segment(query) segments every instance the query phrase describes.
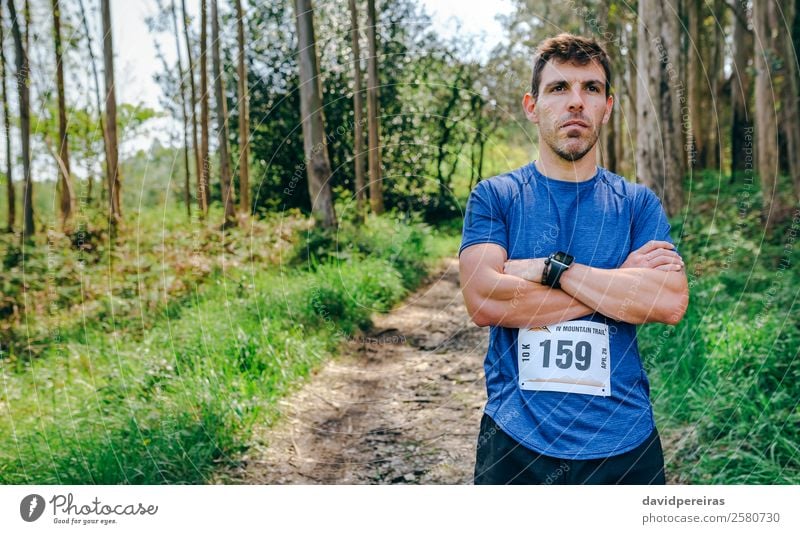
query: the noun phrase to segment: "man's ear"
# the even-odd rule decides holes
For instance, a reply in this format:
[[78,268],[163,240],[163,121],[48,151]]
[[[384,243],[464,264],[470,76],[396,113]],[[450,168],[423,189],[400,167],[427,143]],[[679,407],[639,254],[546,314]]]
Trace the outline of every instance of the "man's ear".
[[614,100],[614,95],[609,95],[607,99],[606,108],[602,122],[602,124],[607,124],[610,119],[613,110]]
[[529,92],[524,95],[522,102],[523,109],[528,120],[534,124],[538,124],[539,120],[536,98]]

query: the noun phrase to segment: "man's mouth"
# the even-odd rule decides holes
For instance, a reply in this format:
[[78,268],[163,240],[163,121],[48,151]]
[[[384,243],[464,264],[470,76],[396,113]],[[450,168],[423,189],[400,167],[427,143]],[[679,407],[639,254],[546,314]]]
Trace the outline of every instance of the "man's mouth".
[[588,124],[586,122],[579,120],[569,120],[562,125],[562,128],[564,128],[572,126],[579,126],[584,128],[588,128]]

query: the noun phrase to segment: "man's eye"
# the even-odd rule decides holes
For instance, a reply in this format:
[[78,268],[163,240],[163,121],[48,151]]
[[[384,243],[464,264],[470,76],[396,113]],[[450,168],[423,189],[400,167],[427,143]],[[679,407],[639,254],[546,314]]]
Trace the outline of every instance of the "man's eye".
[[552,90],[554,92],[560,91],[564,89],[564,86],[562,85],[557,85],[559,86],[555,86]]
[[600,90],[596,87],[598,86],[590,86],[588,87],[589,91],[593,92],[597,92]]

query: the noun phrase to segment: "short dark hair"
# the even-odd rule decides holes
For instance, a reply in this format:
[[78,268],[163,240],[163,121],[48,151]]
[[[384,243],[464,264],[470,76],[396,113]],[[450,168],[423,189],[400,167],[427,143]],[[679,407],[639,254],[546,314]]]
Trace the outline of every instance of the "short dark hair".
[[541,42],[538,46],[534,57],[531,93],[534,97],[538,97],[541,74],[546,63],[552,59],[562,63],[574,63],[582,66],[596,60],[602,67],[606,76],[605,87],[606,95],[610,95],[611,83],[611,72],[609,56],[603,47],[595,40],[568,33],[563,33],[553,37],[549,38]]

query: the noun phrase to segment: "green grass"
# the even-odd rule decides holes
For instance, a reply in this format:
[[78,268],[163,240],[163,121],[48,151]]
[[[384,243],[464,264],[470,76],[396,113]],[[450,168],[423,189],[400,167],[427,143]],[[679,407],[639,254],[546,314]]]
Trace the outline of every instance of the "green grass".
[[684,483],[769,484],[800,484],[800,324],[797,320],[800,292],[800,213],[777,226],[771,234],[765,234],[758,219],[759,194],[743,184],[720,187],[714,175],[708,173],[693,183],[692,202],[686,218],[673,220],[673,232],[689,273],[691,304],[682,322],[675,327],[652,325],[640,328],[640,349],[651,377],[656,419],[662,433],[676,448],[667,452],[668,470]]
[[[278,266],[259,261],[225,262],[174,307],[180,308],[151,320],[143,328],[108,328],[107,321],[88,322],[77,331],[63,329],[33,358],[8,358],[0,364],[3,382],[0,427],[0,484],[201,483],[247,447],[253,422],[276,418],[275,402],[322,361],[334,355],[342,341],[369,327],[371,313],[387,311],[414,287],[440,256],[454,254],[459,237],[387,216],[370,219],[363,228],[344,221],[334,241],[337,246],[320,246],[309,254],[302,243],[321,241],[319,230],[309,230],[289,258],[283,251]],[[120,305],[136,305],[137,293],[120,299]],[[234,238],[246,244],[245,235]]]

